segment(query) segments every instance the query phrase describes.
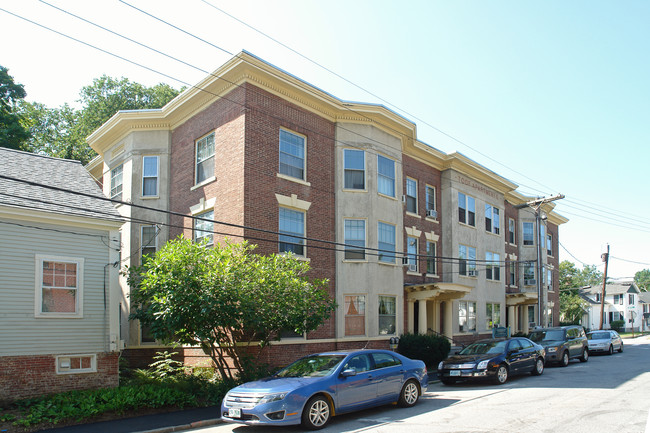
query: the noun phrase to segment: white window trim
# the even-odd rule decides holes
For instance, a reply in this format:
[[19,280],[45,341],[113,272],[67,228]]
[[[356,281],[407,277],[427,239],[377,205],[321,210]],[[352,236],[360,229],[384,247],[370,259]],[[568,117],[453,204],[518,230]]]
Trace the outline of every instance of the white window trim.
[[[157,227],[154,225],[148,224],[150,225],[141,225],[140,228],[140,257],[144,256],[142,251],[145,246],[144,244],[143,246],[143,238],[144,238],[143,234],[144,228],[148,228],[153,227],[155,231]],[[157,252],[158,250],[158,244],[157,246],[158,237],[156,233],[154,232],[154,245],[146,245],[147,248],[151,248],[153,247]]]
[[393,266],[397,266],[398,254],[397,247],[398,249],[397,242],[397,226],[388,222],[384,221],[378,221],[377,226],[377,248],[380,249],[379,244],[379,225],[381,224],[379,223],[394,227],[394,232],[393,247],[394,245],[393,254],[393,260],[389,262],[390,261],[382,261],[380,255],[385,253],[382,251],[377,251],[377,263],[384,265]]
[[[69,355],[60,355],[56,356],[55,360],[56,374],[64,375],[71,374],[78,374],[93,373],[97,372],[97,358],[95,354],[73,354]],[[91,367],[84,369],[63,369],[59,366],[63,360],[67,358],[84,358],[89,356],[91,359]]]
[[[491,208],[491,212],[492,216],[490,217],[491,223],[491,231],[485,230],[489,234],[497,236],[501,236],[501,209],[489,203],[486,203],[485,206],[489,206]],[[495,226],[495,220],[494,213],[495,209],[499,215],[496,219],[497,221],[497,226]],[[495,228],[499,228],[499,233],[495,233]]]
[[[401,317],[399,313],[400,313],[400,307],[398,297],[394,294],[379,293],[377,296],[377,305],[376,309],[377,315],[377,335],[381,336],[385,335],[389,336],[394,335],[398,335],[400,330],[399,326]],[[380,334],[379,327],[379,322],[380,312],[379,314],[380,298],[383,297],[393,298],[395,302],[395,332],[391,334]]]
[[[85,259],[73,257],[44,255],[36,254],[35,257],[35,318],[65,318],[78,319],[83,318],[83,299],[84,263]],[[73,263],[77,263],[77,281],[76,312],[72,313],[42,312],[42,283],[43,279],[42,270],[44,261]]]
[[434,265],[436,273],[434,274],[428,273],[428,262],[429,258],[428,253],[428,248],[426,248],[426,264],[427,262],[425,273],[426,271],[426,277],[437,277],[439,276],[437,272],[438,270],[438,264],[437,260],[438,256],[438,242],[433,240],[429,240],[428,237],[426,242],[425,247],[428,247],[428,244],[433,244],[435,249],[434,261]]
[[[123,162],[112,169],[110,171],[110,187],[109,192],[111,199],[115,199],[118,195],[121,195],[123,200],[124,196],[123,194],[124,190],[124,171]],[[113,189],[117,187],[113,185],[113,181],[114,175],[113,173],[119,168],[121,168],[121,173],[122,179],[120,184],[121,188],[120,192],[118,193],[113,194]]]
[[[305,183],[310,185],[307,181],[307,161],[308,149],[307,136],[304,135],[297,132],[284,127],[280,127],[278,133],[278,140],[277,144],[278,154],[278,164],[277,168],[278,168],[277,176],[286,179]],[[280,173],[280,139],[282,130],[290,134],[298,136],[304,139],[303,173],[303,178],[298,178],[288,175]]]
[[[395,200],[398,200],[398,193],[397,189],[398,185],[397,165],[397,161],[394,159],[385,155],[377,154],[376,162],[377,164],[376,170],[377,168],[377,191],[378,195]],[[387,159],[393,162],[393,179],[392,177],[393,185],[393,195],[389,195],[379,191],[379,177],[384,175],[379,175],[379,158],[381,157]]]
[[[537,236],[535,232],[535,223],[531,221],[522,221],[521,224],[521,229],[522,247],[528,248],[531,247],[535,247],[537,244],[536,238]],[[526,239],[525,234],[524,225],[526,224],[531,224],[532,226],[532,239],[533,243],[531,244],[525,244]]]
[[[344,221],[343,228],[343,239],[345,244],[346,239],[345,236],[345,221],[364,221],[364,259],[351,259],[345,258],[345,248],[343,254],[343,261],[353,263],[363,263],[368,262],[368,250],[367,252],[368,244],[368,222],[367,218],[349,217],[344,217],[343,220]],[[353,296],[352,294],[347,296]]]
[[[419,237],[411,236],[407,236],[406,254],[408,262],[407,274],[412,275],[420,275],[419,256]],[[411,253],[409,253],[409,245],[411,240],[415,240],[415,270],[411,270]]]
[[[343,310],[343,334],[344,338],[355,338],[368,336],[368,300],[369,296],[368,293],[344,293],[342,306]],[[353,296],[357,297],[364,296],[364,311],[363,315],[364,319],[364,334],[346,335],[345,332],[345,319],[348,315],[346,314],[345,307],[345,297],[349,297],[348,296],[352,297]]]
[[437,211],[436,194],[437,194],[436,187],[432,185],[426,184],[425,185],[425,218],[428,220],[437,222],[437,218],[430,217],[426,215],[429,210],[427,206],[427,198],[428,196],[427,191],[430,187],[433,191],[433,210]]
[[407,202],[408,202],[408,198],[409,196],[407,192],[408,190],[408,182],[412,180],[415,184],[415,210],[416,211],[412,212],[408,210],[408,205],[406,202],[406,213],[411,216],[418,216],[419,218],[419,211],[418,188],[418,183],[417,179],[411,177],[407,177],[405,184],[406,187],[404,193]]
[[[141,197],[144,199],[151,199],[160,197],[160,157],[157,155],[143,155],[142,160],[142,165],[141,188]],[[156,195],[145,195],[144,187],[145,181],[144,183],[145,177],[144,169],[145,164],[144,162],[146,158],[156,158]],[[148,176],[145,178],[150,178],[153,176]]]
[[[508,243],[511,245],[516,246],[517,240],[517,236],[516,225],[517,227],[516,220],[513,218],[508,218]],[[513,240],[512,244],[509,240],[510,238],[510,224],[511,220],[513,224]]]
[[[368,190],[367,168],[366,155],[366,151],[361,149],[347,148],[343,148],[343,173],[342,190],[349,192],[367,192]],[[345,185],[345,172],[346,174],[345,158],[346,150],[350,150],[363,152],[363,158],[364,166],[363,170],[364,176],[364,189],[346,188]]]
[[[290,252],[282,251],[278,251],[278,255],[286,255],[291,254],[293,258],[299,260],[310,261],[307,255],[307,240],[305,239],[307,236],[307,210],[295,207],[284,206],[281,202],[277,210],[278,220],[278,250],[279,248],[280,240],[279,239],[280,235],[291,236],[280,232],[279,224],[280,222],[280,208],[284,208],[295,212],[299,212],[303,214],[303,233],[299,236],[298,236],[303,243],[303,254],[301,255],[295,254]],[[276,194],[276,198],[280,195]]]
[[207,134],[206,134],[195,140],[194,145],[194,162],[193,160],[194,168],[194,184],[193,188],[199,187],[215,180],[217,176],[211,176],[205,179],[198,183],[198,163],[197,159],[198,153],[198,145],[201,140],[206,139],[211,135],[214,135],[215,145],[215,150],[211,158],[216,158],[216,133],[217,132],[213,131]]

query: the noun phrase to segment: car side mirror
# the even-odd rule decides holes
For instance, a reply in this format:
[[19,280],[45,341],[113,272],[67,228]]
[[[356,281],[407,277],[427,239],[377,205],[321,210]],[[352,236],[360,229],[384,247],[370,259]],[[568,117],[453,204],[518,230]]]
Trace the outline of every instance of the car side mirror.
[[345,369],[347,370],[343,370],[340,374],[341,377],[346,377],[355,376],[356,374],[356,370],[352,369]]

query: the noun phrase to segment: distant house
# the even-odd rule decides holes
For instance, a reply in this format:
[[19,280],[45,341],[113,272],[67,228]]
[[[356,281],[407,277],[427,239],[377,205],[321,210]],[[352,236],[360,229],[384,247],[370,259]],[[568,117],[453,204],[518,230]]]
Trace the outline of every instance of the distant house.
[[641,292],[639,295],[640,302],[642,307],[642,331],[650,331],[650,292]]
[[[643,307],[640,301],[640,296],[641,292],[635,283],[631,282],[616,282],[607,284],[604,305],[603,329],[610,329],[612,321],[623,320],[626,331],[630,331],[634,328],[635,332],[641,329],[643,320]],[[600,325],[601,297],[602,295],[602,286],[587,286],[580,289],[578,294],[589,303],[583,318],[583,326],[589,329],[599,329]]]
[[0,299],[0,400],[11,400],[70,390],[118,386],[119,330],[119,288],[118,281],[119,245],[118,231],[123,221],[111,203],[106,201],[99,187],[79,162],[60,159],[0,148]]

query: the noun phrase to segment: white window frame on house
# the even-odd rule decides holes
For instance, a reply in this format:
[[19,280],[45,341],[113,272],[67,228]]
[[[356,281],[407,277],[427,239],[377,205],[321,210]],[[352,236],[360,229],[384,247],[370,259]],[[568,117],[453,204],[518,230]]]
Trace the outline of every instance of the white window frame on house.
[[[396,238],[396,227],[395,225],[379,221],[378,224],[378,249],[382,251],[378,251],[378,261],[381,263],[388,263],[395,264]],[[392,231],[392,239],[390,239],[390,235]],[[392,252],[392,254],[388,252]]]
[[[141,257],[157,252],[157,239],[159,231],[157,225],[142,225],[140,229],[140,249]],[[153,234],[145,236],[145,230],[153,230]],[[153,240],[153,244],[151,243]]]
[[547,254],[548,256],[553,257],[553,247],[552,249],[553,237],[550,233],[546,235],[546,246]]
[[111,170],[111,189],[110,193],[111,199],[116,200],[122,200],[123,194],[122,196],[123,190],[123,164],[121,164]]
[[630,293],[628,295],[628,304],[631,305],[635,305],[635,299],[634,294]]
[[[35,274],[37,277],[35,283],[35,317],[40,318],[83,318],[84,272],[84,258],[60,256],[44,255],[37,254],[35,257]],[[70,312],[43,311],[44,305],[43,299],[45,290],[58,291],[74,291],[74,311]],[[59,266],[58,278],[63,278],[65,281],[63,286],[56,286],[57,269],[52,270],[52,276],[53,280],[51,285],[44,284],[44,263],[51,263]],[[74,281],[72,281],[72,275],[68,275],[68,265],[75,265],[75,272]],[[61,275],[60,265],[65,265],[64,274]],[[74,282],[74,286],[70,284]]]
[[477,277],[476,262],[476,248],[467,245],[459,244],[459,275],[469,277]]
[[[56,374],[72,374],[93,373],[97,372],[97,360],[95,354],[71,354],[69,355],[57,355],[55,358]],[[84,359],[89,360],[88,365],[84,367]]]
[[[196,140],[195,145],[195,185],[199,185],[210,182],[215,179],[215,159],[216,145],[215,132],[212,132]],[[204,167],[210,167],[207,171]]]
[[[214,245],[214,209],[209,209],[204,212],[194,215],[193,223],[193,238],[194,242],[199,243],[206,239],[209,241],[205,245],[210,246]],[[211,221],[205,221],[207,220],[213,220]]]
[[552,271],[551,269],[547,269],[546,275],[547,285],[547,290],[549,291],[553,291],[553,280]]
[[427,275],[437,275],[437,256],[436,258],[437,250],[437,243],[435,242],[427,241],[427,270],[426,268]]
[[[397,297],[392,295],[378,295],[378,335],[395,335],[397,332]],[[386,326],[387,318],[390,323]],[[392,302],[392,307],[393,308],[387,303]]]
[[418,189],[417,180],[407,177],[406,182],[405,196],[406,200],[406,212],[413,214],[418,214]]
[[491,303],[487,302],[486,305],[486,330],[491,330],[495,326],[499,326],[501,323],[501,303]]
[[[344,294],[344,336],[363,336],[367,335],[366,322],[366,294]],[[348,333],[348,330],[353,328],[352,324],[348,325],[348,317],[351,321],[355,319],[362,319],[363,323],[363,333],[356,333],[352,332]],[[357,314],[347,314],[351,311]]]
[[[432,213],[436,214],[436,188],[430,185],[426,185],[425,194],[425,202],[427,217]],[[435,219],[433,216],[430,217]]]
[[501,254],[487,251],[486,254],[486,279],[494,281],[500,281],[500,255]]
[[377,155],[377,185],[378,193],[390,197],[395,197],[396,174],[395,167],[395,161],[392,159],[381,155]]
[[344,255],[345,260],[358,261],[365,261],[366,259],[365,253],[366,243],[366,219],[346,218],[344,221],[344,242],[346,245]]
[[[155,156],[143,156],[142,161],[142,197],[159,197],[159,157],[154,155]],[[147,185],[151,185],[153,182],[153,191],[147,191]],[[147,162],[152,160],[156,161],[153,166],[149,165],[149,168]],[[156,170],[152,172],[152,168]]]
[[476,213],[475,198],[464,193],[458,191],[458,212],[459,222],[468,226],[475,227],[476,223]]
[[[522,226],[523,246],[535,246],[535,236],[534,223],[525,221],[522,222]],[[526,228],[529,227],[529,230]]]
[[513,218],[509,218],[509,242],[512,246],[516,244],[516,223],[514,219]]
[[419,238],[411,236],[407,236],[407,253],[408,269],[407,267],[408,272],[417,273],[419,266],[418,253],[419,245]]
[[306,170],[307,140],[306,136],[284,128],[280,128],[279,133],[279,174],[285,176],[303,181],[306,181]]
[[617,305],[615,304],[623,305],[624,301],[624,299],[623,294],[614,294],[613,297],[613,304]]
[[[365,151],[354,149],[343,149],[344,169],[343,189],[347,190],[364,191],[366,190],[366,164]],[[360,168],[358,159],[353,156],[361,154],[361,164]],[[358,178],[361,174],[361,179]],[[359,179],[361,183],[359,184]]]
[[517,285],[517,281],[516,274],[517,263],[513,262],[509,262],[509,285],[511,286],[515,286]]
[[[534,262],[527,262],[525,263],[524,264],[524,285],[527,286],[536,285],[536,267]],[[532,280],[535,283],[531,283]]]
[[486,203],[485,208],[485,227],[486,231],[493,234],[498,235],[500,234],[500,209]]
[[476,332],[476,302],[470,301],[459,301],[458,319],[459,332],[465,333],[470,332]]
[[[280,253],[292,253],[299,257],[306,257],[306,244],[305,240],[306,226],[306,212],[299,210],[280,206],[278,213],[278,247]],[[291,231],[297,223],[302,226],[302,231]],[[292,246],[290,249],[285,246]]]

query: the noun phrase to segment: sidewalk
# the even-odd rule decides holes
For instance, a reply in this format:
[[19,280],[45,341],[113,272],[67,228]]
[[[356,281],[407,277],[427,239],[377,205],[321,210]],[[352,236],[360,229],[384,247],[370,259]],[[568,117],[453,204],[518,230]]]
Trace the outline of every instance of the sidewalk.
[[86,432],[99,433],[164,433],[175,432],[217,424],[221,422],[219,416],[219,406],[214,406],[203,408],[191,409],[168,413],[148,415],[124,419],[87,424],[43,430],[43,432],[52,433],[82,433]]

